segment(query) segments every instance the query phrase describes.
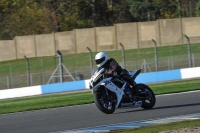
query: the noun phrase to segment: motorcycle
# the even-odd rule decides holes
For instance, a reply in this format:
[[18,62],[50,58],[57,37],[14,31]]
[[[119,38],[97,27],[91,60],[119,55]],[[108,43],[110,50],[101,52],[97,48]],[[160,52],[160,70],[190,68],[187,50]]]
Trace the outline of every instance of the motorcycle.
[[129,83],[119,76],[108,76],[105,72],[105,68],[100,68],[102,69],[96,71],[91,78],[89,84],[91,89],[94,96],[94,100],[95,104],[99,110],[106,114],[112,114],[117,108],[128,107],[141,107],[144,109],[148,109],[153,108],[156,102],[155,94],[154,93],[151,88],[144,84],[140,83],[136,84],[135,79],[140,73],[142,69],[139,69],[135,71],[132,71],[128,72],[131,77],[134,81],[135,82],[135,86],[131,86]]

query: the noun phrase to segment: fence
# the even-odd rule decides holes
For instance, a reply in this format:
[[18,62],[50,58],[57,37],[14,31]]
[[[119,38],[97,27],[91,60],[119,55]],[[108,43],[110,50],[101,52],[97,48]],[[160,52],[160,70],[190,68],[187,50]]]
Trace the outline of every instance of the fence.
[[[190,66],[188,56],[187,54],[183,55],[171,56],[163,57],[159,57],[158,60],[158,71],[168,70],[184,68],[188,68]],[[0,89],[4,89],[22,87],[29,86],[28,79],[26,72],[24,72],[24,75],[8,76],[4,77],[0,77]],[[152,72],[156,71],[156,69],[155,58],[147,58],[145,59],[141,59],[129,61],[125,61],[126,67],[127,70],[132,71],[130,70],[135,70],[141,68],[143,69],[142,73],[147,72]],[[45,71],[41,72],[41,71],[36,73],[32,72],[30,75],[30,80],[31,86],[38,85],[46,84],[51,76],[53,71],[53,68],[52,71]],[[91,75],[91,66],[86,66],[84,67],[74,67],[74,69],[70,69],[70,73],[77,79],[75,80],[85,79],[89,79]],[[192,54],[192,59],[193,67],[195,67],[200,66],[200,53],[194,53],[196,54]],[[53,79],[52,83],[60,82],[60,81],[59,77]],[[64,81],[72,81],[72,79],[68,77],[67,79],[65,76]],[[124,64],[120,62],[118,62],[122,65]],[[88,58],[88,63],[89,61],[89,56]],[[26,71],[26,69],[23,70]]]

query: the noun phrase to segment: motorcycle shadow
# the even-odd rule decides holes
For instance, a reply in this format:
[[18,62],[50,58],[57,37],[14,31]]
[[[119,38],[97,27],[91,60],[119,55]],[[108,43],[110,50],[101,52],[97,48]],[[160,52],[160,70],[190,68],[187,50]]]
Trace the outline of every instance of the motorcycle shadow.
[[139,112],[149,110],[149,109],[136,108],[130,107],[126,107],[124,108],[120,108],[116,109],[116,111],[112,114],[117,114],[126,113],[135,112]]

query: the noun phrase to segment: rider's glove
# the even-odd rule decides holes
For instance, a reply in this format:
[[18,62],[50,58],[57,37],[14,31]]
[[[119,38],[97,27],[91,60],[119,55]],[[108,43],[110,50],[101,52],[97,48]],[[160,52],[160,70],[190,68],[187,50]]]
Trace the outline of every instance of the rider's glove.
[[114,69],[110,70],[106,73],[109,75],[113,75],[115,71],[114,70]]

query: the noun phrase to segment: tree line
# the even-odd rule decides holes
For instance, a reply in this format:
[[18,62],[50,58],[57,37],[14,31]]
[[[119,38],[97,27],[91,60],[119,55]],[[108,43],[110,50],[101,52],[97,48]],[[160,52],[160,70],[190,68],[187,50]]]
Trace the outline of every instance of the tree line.
[[8,40],[12,39],[16,36],[24,35],[41,34],[56,32],[67,31],[75,29],[96,27],[105,26],[109,26],[118,23],[136,22],[153,21],[159,19],[165,19],[183,17],[191,17],[200,16],[200,0],[0,0],[0,40]]

